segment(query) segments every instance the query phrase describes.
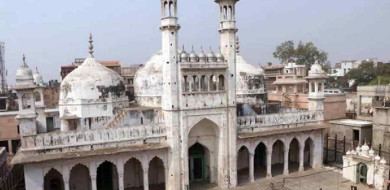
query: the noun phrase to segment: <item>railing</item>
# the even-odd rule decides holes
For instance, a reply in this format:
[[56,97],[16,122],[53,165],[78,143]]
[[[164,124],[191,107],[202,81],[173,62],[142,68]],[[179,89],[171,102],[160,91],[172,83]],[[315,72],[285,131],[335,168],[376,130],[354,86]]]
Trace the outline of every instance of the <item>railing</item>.
[[85,146],[90,147],[94,145],[113,143],[132,142],[144,142],[148,140],[152,141],[155,140],[165,139],[166,135],[166,127],[162,124],[153,124],[148,125],[143,125],[128,127],[111,128],[107,128],[92,130],[75,131],[65,132],[60,132],[41,134],[31,137],[26,137],[22,139],[22,151],[35,150],[42,150],[63,149],[63,151],[67,151],[71,147],[80,147]]
[[12,169],[8,172],[6,176],[3,177],[0,181],[0,190],[12,190],[16,187],[17,187],[19,183],[23,183],[24,177],[23,166],[21,165],[14,165]]
[[248,130],[252,131],[256,128],[260,128],[272,126],[276,126],[294,124],[298,124],[323,121],[324,116],[322,111],[305,111],[303,112],[294,112],[279,114],[255,115],[257,116],[246,116],[238,117],[237,119],[239,132],[249,131]]

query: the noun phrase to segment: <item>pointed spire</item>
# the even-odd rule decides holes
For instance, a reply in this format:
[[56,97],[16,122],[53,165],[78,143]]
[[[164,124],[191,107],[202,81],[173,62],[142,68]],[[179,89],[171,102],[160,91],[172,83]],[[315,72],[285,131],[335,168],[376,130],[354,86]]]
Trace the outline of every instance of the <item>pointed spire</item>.
[[38,68],[37,66],[36,68],[36,72],[39,73]]
[[239,54],[240,50],[239,39],[238,35],[236,38],[236,53]]
[[185,47],[183,43],[182,47],[182,51],[185,52]]
[[22,61],[23,59],[22,67],[28,67],[28,65],[26,63],[26,58],[24,53],[23,56]]
[[210,45],[210,52],[213,53],[212,48]]
[[94,48],[93,45],[92,35],[90,32],[89,41],[89,51],[90,57],[94,57],[93,54],[94,53],[93,48]]
[[192,53],[194,53],[194,46],[192,44]]
[[202,54],[204,52],[203,47],[203,46],[200,47]]

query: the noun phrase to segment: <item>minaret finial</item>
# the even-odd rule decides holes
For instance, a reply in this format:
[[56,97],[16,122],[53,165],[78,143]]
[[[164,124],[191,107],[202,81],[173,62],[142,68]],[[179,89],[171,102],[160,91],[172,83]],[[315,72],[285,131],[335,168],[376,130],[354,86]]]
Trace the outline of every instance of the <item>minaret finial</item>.
[[192,44],[192,52],[194,52],[194,46]]
[[201,52],[203,52],[203,46],[199,47],[201,48]]
[[93,54],[94,53],[93,48],[94,48],[93,45],[92,35],[90,32],[89,41],[89,51],[90,57],[94,57]]
[[25,54],[23,54],[23,59],[22,57],[23,62],[22,65],[23,67],[27,67]]
[[185,47],[183,43],[182,47],[182,51],[185,52]]
[[213,52],[212,49],[211,45],[210,48],[210,52]]
[[239,42],[239,38],[237,35],[236,40],[236,53],[239,54],[240,50]]

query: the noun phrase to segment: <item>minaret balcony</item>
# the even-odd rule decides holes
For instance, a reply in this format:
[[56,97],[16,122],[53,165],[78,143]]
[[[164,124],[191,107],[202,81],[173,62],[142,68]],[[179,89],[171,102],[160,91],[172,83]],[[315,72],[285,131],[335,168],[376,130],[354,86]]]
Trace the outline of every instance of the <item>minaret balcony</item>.
[[161,29],[164,28],[179,27],[179,25],[176,17],[164,17],[166,18],[162,18],[161,21]]
[[220,24],[220,31],[225,30],[237,30],[235,26],[236,21],[231,21],[227,20],[225,21],[221,21]]

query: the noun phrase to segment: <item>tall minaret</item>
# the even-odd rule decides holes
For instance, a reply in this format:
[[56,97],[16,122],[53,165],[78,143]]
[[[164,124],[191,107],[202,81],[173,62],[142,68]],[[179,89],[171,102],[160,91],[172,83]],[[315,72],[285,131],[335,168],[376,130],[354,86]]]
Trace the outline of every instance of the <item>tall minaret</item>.
[[235,6],[238,0],[215,0],[216,3],[218,3],[220,12],[220,26],[219,31],[221,39],[220,43],[221,51],[225,59],[227,66],[228,64],[227,75],[227,101],[228,102],[227,115],[227,144],[226,151],[228,152],[226,160],[227,160],[228,170],[224,171],[225,175],[229,176],[229,182],[228,186],[231,188],[237,186],[237,166],[236,157],[237,153],[236,149],[237,137],[236,123],[237,125],[236,88],[236,55],[237,51],[236,46],[236,34],[238,30],[235,25]]
[[167,178],[166,189],[181,189],[181,161],[180,136],[181,132],[180,125],[180,102],[179,89],[180,85],[178,79],[179,70],[178,57],[178,31],[180,27],[177,16],[177,0],[161,0],[161,9],[162,13],[161,24],[162,41],[163,69],[163,85],[162,106],[164,117],[165,126],[167,127],[167,139],[170,145],[168,156],[168,174]]

